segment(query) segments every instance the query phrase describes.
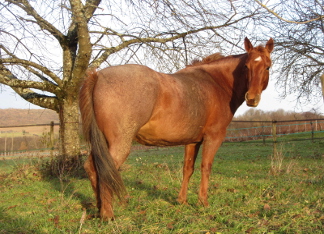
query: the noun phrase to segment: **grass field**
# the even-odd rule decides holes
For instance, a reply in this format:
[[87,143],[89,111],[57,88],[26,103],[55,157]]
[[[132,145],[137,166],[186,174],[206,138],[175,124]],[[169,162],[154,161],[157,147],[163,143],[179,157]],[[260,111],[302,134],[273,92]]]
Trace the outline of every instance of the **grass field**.
[[59,178],[46,177],[42,175],[43,160],[27,159],[18,161],[8,160],[0,161],[1,178],[0,185],[0,233],[324,233],[324,140],[285,143],[278,146],[280,153],[279,158],[272,157],[272,145],[259,143],[224,143],[216,156],[210,181],[209,196],[210,207],[204,208],[197,204],[197,192],[200,180],[199,159],[196,165],[196,170],[189,185],[188,200],[189,205],[179,205],[176,201],[182,178],[183,147],[157,148],[133,151],[122,172],[127,191],[126,203],[120,204],[116,200],[115,209],[116,220],[111,222],[102,222],[98,219],[90,219],[84,218],[96,213],[95,202],[91,187],[87,178],[63,176]]
[[[40,136],[50,131],[50,126],[48,125],[44,126],[31,126],[17,127],[13,127],[9,128],[9,127],[0,128],[0,137],[9,137],[7,138],[14,137],[18,137],[32,135],[36,135]],[[54,133],[57,134],[58,134],[59,129],[58,125],[54,126]]]

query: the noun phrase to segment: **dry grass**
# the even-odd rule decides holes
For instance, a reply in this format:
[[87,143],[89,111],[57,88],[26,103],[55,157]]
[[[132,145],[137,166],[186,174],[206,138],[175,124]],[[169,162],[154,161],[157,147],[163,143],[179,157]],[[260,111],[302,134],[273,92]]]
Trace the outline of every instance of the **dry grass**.
[[282,144],[280,150],[274,150],[273,154],[270,157],[271,160],[270,165],[270,174],[273,175],[278,175],[282,173],[282,168],[284,159],[284,155],[282,147]]

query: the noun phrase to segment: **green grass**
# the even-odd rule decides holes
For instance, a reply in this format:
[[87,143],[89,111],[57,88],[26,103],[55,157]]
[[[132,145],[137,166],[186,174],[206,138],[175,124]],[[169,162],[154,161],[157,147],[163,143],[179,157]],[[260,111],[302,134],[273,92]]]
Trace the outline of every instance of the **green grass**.
[[222,145],[214,161],[209,190],[209,207],[205,208],[197,204],[197,192],[200,182],[199,157],[196,164],[196,170],[190,182],[188,194],[188,205],[179,205],[176,201],[182,178],[183,147],[157,148],[133,152],[127,161],[122,174],[128,192],[126,204],[120,204],[116,200],[115,209],[116,220],[112,222],[102,222],[98,219],[87,219],[82,223],[84,211],[87,215],[96,214],[95,201],[89,181],[85,178],[62,177],[62,179],[43,177],[39,168],[40,162],[24,161],[20,162],[0,161],[1,178],[0,187],[0,233],[324,233],[324,140],[321,141],[285,142],[278,146],[284,158],[279,172],[275,176],[270,173],[271,164],[272,144],[259,142],[249,143],[226,143]]

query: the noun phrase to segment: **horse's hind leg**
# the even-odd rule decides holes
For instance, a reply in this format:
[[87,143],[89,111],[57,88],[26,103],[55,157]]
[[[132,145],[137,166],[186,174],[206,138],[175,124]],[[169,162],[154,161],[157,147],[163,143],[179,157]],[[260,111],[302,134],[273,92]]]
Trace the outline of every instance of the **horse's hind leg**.
[[97,206],[100,216],[103,220],[106,220],[113,219],[114,215],[113,213],[112,202],[112,192],[107,190],[106,186],[100,186],[99,179],[98,181],[98,176],[93,159],[93,156],[90,154],[87,159],[84,165],[84,167],[87,173],[91,183],[96,198]]
[[190,178],[194,171],[194,165],[201,143],[197,143],[199,144],[194,144],[186,145],[185,149],[185,153],[183,171],[183,179],[181,188],[179,194],[178,198],[178,202],[182,204],[186,204],[187,202],[187,195],[188,185]]
[[[109,145],[109,152],[115,163],[116,168],[119,169],[121,165],[122,165],[129,155],[132,142],[132,138],[130,135],[129,137],[123,134],[121,134],[117,136],[111,137],[107,134],[106,137],[108,139]],[[100,202],[99,201],[100,207],[99,206],[100,214],[100,215],[103,220],[114,219],[113,208],[113,191],[109,191],[107,187],[105,186],[100,186],[99,195],[97,198]]]
[[97,177],[98,177],[96,169],[94,163],[92,155],[90,154],[84,164],[84,168],[87,173],[96,197],[97,205],[98,209],[100,209],[101,203],[99,195],[98,186],[98,181]]
[[112,200],[112,192],[108,190],[106,186],[101,186],[100,184],[100,180],[98,180],[98,176],[96,168],[94,163],[93,156],[90,154],[87,159],[84,165],[84,168],[86,171],[90,180],[96,198],[97,206],[100,216],[103,220],[106,220],[113,219],[114,215],[113,213]]

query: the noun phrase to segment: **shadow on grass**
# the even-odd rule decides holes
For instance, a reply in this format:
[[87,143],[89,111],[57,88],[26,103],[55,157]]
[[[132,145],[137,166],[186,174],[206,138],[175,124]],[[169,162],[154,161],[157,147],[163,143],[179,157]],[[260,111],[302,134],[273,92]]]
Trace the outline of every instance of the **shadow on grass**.
[[[45,181],[50,182],[53,189],[61,193],[66,200],[73,198],[79,200],[83,208],[87,210],[87,213],[92,213],[96,208],[94,195],[92,196],[85,195],[76,185],[78,181],[85,179],[88,181],[88,177],[83,167],[84,162],[87,155],[81,155],[76,158],[71,158],[67,160],[62,160],[62,158],[58,157],[43,164],[41,172],[43,177]],[[87,186],[91,187],[90,180]]]
[[143,191],[147,193],[147,199],[149,199],[153,201],[159,199],[161,199],[173,205],[178,205],[177,198],[177,189],[172,187],[165,187],[158,185],[158,182],[156,185],[147,183],[140,181],[125,179],[124,181],[126,188],[127,192],[128,191],[133,188],[137,190]]

